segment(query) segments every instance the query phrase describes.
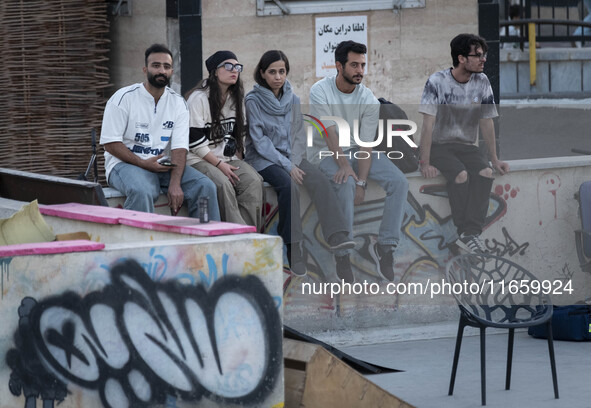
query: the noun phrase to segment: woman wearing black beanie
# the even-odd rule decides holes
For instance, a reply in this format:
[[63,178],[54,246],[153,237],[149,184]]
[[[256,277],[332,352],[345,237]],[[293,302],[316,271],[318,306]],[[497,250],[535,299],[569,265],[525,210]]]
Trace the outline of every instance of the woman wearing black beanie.
[[217,51],[206,60],[206,67],[210,75],[186,94],[190,112],[190,125],[189,152],[187,156],[187,163],[208,176],[216,185],[222,221],[253,225],[260,231],[262,226],[261,214],[262,208],[262,178],[252,167],[242,160],[244,152],[244,140],[246,129],[243,103],[244,99],[244,92],[240,75],[244,66],[238,63],[236,55],[230,51]]

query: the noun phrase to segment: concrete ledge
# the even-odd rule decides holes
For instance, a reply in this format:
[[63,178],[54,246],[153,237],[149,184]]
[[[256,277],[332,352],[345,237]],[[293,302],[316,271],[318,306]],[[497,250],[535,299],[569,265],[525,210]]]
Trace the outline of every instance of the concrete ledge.
[[[511,171],[521,171],[560,168],[565,168],[581,166],[587,166],[591,165],[591,156],[565,156],[563,157],[557,157],[533,159],[507,160],[510,166]],[[104,194],[107,199],[120,198],[126,197],[122,193],[115,189],[110,187],[105,187],[103,190]],[[419,178],[423,176],[420,171],[416,171],[406,174],[407,178]],[[266,181],[264,184],[265,188],[272,188]]]
[[[347,330],[315,332],[307,334],[317,339],[336,347],[353,347],[361,345],[378,344],[422,340],[427,340],[437,338],[456,338],[458,327],[458,321],[448,321],[428,324],[415,324],[399,326],[395,328],[390,327],[374,328],[370,330]],[[464,330],[464,336],[479,336],[479,329],[468,326]],[[506,329],[491,328],[487,328],[487,334],[506,333]],[[516,329],[517,332],[527,331],[527,329]]]
[[[548,169],[577,167],[582,166],[591,166],[591,156],[571,156],[546,158],[530,159],[509,160],[505,161],[510,165],[510,172]],[[422,178],[422,174],[418,171],[406,174],[407,178]]]
[[553,98],[564,97],[587,97],[591,88],[591,81],[587,72],[591,63],[591,48],[544,48],[536,50],[536,79],[534,84],[530,86],[530,73],[529,50],[503,49],[500,53],[500,92],[502,98],[528,97],[532,96]]
[[[591,60],[591,48],[540,48],[536,50],[536,61],[570,61]],[[499,60],[501,63],[506,62],[516,62],[529,61],[529,49],[522,51],[519,49],[500,49]]]

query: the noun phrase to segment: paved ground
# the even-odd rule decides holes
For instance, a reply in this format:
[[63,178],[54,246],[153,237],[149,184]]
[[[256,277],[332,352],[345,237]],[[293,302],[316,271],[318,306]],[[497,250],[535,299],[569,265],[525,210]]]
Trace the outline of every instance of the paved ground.
[[527,105],[522,101],[501,101],[499,112],[499,129],[500,155],[504,160],[567,156],[578,155],[570,150],[574,148],[586,150],[591,153],[591,100],[558,100],[554,101],[544,100],[528,100]]
[[[487,334],[487,406],[491,408],[527,407],[546,408],[591,408],[591,396],[589,392],[591,360],[591,342],[573,342],[555,341],[555,348],[560,399],[556,400],[553,394],[551,371],[546,340],[535,339],[522,332],[515,335],[511,391],[504,390],[506,362],[507,334]],[[343,351],[363,360],[405,371],[368,376],[371,381],[418,408],[464,408],[480,406],[480,365],[478,336],[464,336],[453,397],[447,395],[456,338],[410,341],[375,345],[347,347]]]

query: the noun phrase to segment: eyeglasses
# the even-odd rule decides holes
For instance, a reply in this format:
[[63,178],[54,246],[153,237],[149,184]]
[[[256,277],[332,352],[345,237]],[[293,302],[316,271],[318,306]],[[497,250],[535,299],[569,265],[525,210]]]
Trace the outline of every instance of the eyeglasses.
[[231,136],[226,136],[225,135],[224,140],[226,143],[224,147],[223,154],[224,156],[229,157],[233,157],[236,153],[237,149],[236,140]]
[[465,56],[470,57],[478,57],[480,61],[481,60],[486,60],[487,58],[488,53],[483,53],[485,54],[476,53],[478,54],[468,54]]
[[225,62],[218,65],[217,68],[224,67],[226,70],[231,72],[231,71],[235,69],[239,73],[243,71],[243,65],[241,64],[233,64],[229,62]]

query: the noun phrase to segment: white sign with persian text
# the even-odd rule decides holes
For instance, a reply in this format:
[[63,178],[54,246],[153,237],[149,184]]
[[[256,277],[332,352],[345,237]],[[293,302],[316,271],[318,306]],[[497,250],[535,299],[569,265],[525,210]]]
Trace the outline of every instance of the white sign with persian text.
[[352,40],[367,45],[367,33],[368,29],[367,22],[367,16],[344,16],[342,17],[322,17],[316,18],[316,27],[315,31],[316,43],[316,77],[323,77],[331,76],[336,74],[334,55],[335,48],[341,41]]

